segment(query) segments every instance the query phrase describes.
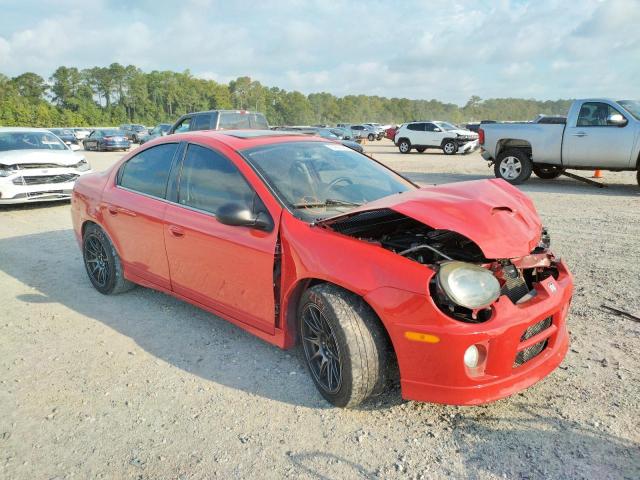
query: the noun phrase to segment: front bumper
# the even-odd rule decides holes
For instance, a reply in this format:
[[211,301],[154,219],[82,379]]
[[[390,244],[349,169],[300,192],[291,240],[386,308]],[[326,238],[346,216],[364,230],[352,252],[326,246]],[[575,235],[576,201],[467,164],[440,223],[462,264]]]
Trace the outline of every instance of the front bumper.
[[[379,289],[367,295],[366,299],[379,314],[390,334],[398,360],[401,376],[402,396],[407,399],[429,402],[462,405],[474,405],[487,403],[512,395],[538,382],[560,365],[568,349],[569,337],[566,326],[566,318],[573,290],[572,278],[564,263],[560,262],[558,279],[548,278],[536,285],[537,296],[522,305],[515,305],[504,295],[495,303],[493,317],[485,323],[473,324],[455,321],[441,313],[428,296],[386,288]],[[472,345],[479,345],[487,352],[484,360],[478,368],[470,369],[463,363],[464,351]],[[544,349],[527,361],[518,363],[518,353],[544,342]],[[537,334],[523,341],[523,334],[530,327],[551,318],[551,325]],[[437,343],[425,343],[406,338],[407,331],[438,338]]]
[[[0,177],[0,204],[14,204],[51,201],[61,200],[61,201],[70,199],[73,187],[78,177],[91,172],[91,170],[83,171],[62,168],[60,169],[47,169],[44,173],[36,169],[19,171],[19,173],[6,177]],[[13,183],[23,175],[32,178],[40,175],[48,177],[52,176],[53,173],[62,177],[69,175],[78,176],[71,181],[55,182],[29,184]]]
[[104,150],[112,150],[129,149],[131,145],[132,144],[128,141],[124,142],[108,142],[103,143],[102,148]]
[[467,141],[463,143],[459,143],[458,149],[458,153],[469,153],[475,151],[478,147],[479,149],[479,144],[478,140],[475,140],[471,141]]

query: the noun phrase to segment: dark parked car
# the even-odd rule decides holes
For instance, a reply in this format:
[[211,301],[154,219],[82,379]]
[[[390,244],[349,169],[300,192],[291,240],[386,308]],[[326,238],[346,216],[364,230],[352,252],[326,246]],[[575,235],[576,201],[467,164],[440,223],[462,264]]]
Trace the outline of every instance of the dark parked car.
[[110,150],[128,150],[131,144],[124,131],[117,129],[108,129],[104,130],[94,130],[88,137],[83,140],[83,145],[85,150],[105,151]]
[[268,130],[269,126],[265,116],[262,113],[239,110],[212,110],[214,111],[196,112],[187,114],[180,117],[170,129],[168,134],[179,133],[183,133],[188,131],[207,130],[253,129]]
[[140,137],[139,140],[140,145],[145,143],[158,137],[166,135],[171,127],[171,124],[164,124],[164,123],[156,126],[148,132],[149,133]]
[[48,130],[51,132],[63,141],[67,145],[75,144],[79,143],[77,139],[73,130],[71,129],[54,128]]

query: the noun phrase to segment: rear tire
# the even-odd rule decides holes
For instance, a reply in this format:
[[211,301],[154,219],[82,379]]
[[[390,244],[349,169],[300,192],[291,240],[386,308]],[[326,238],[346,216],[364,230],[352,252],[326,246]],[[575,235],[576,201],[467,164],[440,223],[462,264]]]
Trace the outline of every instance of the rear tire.
[[376,137],[375,136],[374,134],[368,134],[368,137],[367,137],[369,141],[374,141]]
[[513,149],[506,149],[499,154],[494,165],[494,172],[495,176],[515,185],[521,184],[530,178],[532,171],[532,163],[527,152],[520,149],[515,148]]
[[398,146],[400,153],[406,154],[410,153],[411,149],[411,145],[409,141],[407,139],[403,139],[399,141]]
[[387,334],[374,312],[360,297],[334,285],[328,284],[321,284],[308,289],[302,296],[298,313],[300,338],[307,367],[314,383],[322,396],[329,402],[338,407],[356,407],[372,396],[380,393],[386,385],[390,361],[392,357]]
[[543,166],[534,164],[532,168],[533,173],[538,177],[542,179],[548,179],[546,180],[554,179],[560,176],[565,170],[561,168],[556,166]]
[[110,240],[106,234],[99,226],[92,224],[87,227],[83,236],[83,257],[86,270],[90,280],[94,287],[101,293],[106,295],[122,293],[135,287],[134,283],[129,281],[124,278],[122,265],[119,256]]

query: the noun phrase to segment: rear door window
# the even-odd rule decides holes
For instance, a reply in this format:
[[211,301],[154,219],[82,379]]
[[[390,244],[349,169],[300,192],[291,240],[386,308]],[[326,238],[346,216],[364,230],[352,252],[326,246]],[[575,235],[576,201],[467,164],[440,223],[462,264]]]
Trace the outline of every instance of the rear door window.
[[133,191],[159,198],[165,198],[169,175],[173,158],[178,147],[178,143],[168,143],[152,147],[141,152],[130,159],[119,169],[117,183],[118,185]]
[[221,154],[205,147],[191,144],[188,148],[182,167],[178,191],[178,203],[183,205],[214,214],[216,213],[219,207],[227,203],[236,203],[251,209],[254,196],[253,190],[233,163]]
[[222,130],[233,129],[268,129],[269,127],[265,117],[261,114],[253,113],[231,112],[219,112],[219,123],[217,128]]
[[407,125],[407,129],[409,130],[416,131],[425,131],[425,124],[423,123],[415,123]]
[[200,114],[195,117],[191,130],[207,130],[211,128],[211,114]]

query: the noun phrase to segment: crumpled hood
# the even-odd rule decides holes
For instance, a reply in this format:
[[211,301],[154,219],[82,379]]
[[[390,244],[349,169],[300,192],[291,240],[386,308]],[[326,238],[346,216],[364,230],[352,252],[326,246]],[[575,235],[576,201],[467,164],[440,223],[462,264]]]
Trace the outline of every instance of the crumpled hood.
[[24,150],[12,150],[0,152],[0,164],[7,165],[15,165],[33,163],[43,163],[58,164],[62,166],[67,166],[74,165],[84,158],[82,154],[77,154],[70,150],[55,150],[33,149],[28,149]]
[[422,188],[386,197],[363,205],[343,215],[332,217],[316,223],[328,225],[359,212],[383,209],[390,209],[419,221],[432,228],[450,230],[461,234],[473,241],[479,246],[486,258],[493,259],[522,257],[529,254],[539,243],[542,225],[532,201],[517,189],[502,179],[491,179],[455,183],[438,186]]
[[479,137],[477,133],[469,130],[463,129],[459,129],[455,130],[452,130],[447,133],[452,133],[458,135],[475,137]]

